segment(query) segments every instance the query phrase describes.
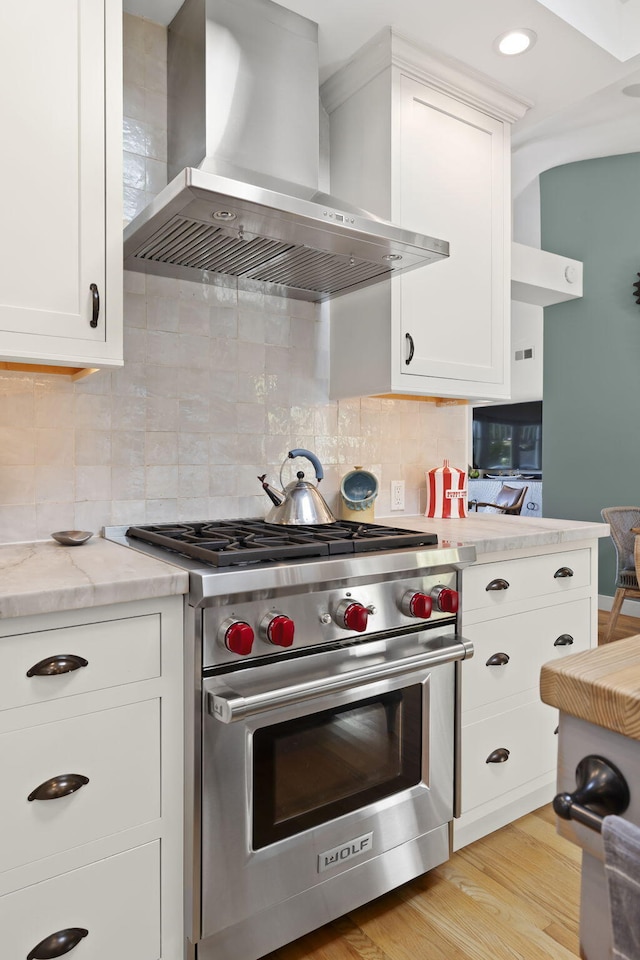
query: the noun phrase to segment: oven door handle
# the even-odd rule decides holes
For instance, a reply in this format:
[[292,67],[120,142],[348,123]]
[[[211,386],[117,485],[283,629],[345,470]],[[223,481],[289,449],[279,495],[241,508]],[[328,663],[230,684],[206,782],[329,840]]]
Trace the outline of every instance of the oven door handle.
[[473,643],[457,635],[446,638],[452,644],[443,649],[423,651],[395,662],[378,663],[339,675],[299,682],[263,692],[245,696],[220,683],[215,692],[208,692],[207,707],[209,714],[220,722],[231,723],[266,711],[309,701],[359,685],[401,676],[421,668],[430,667],[471,657],[473,653]]

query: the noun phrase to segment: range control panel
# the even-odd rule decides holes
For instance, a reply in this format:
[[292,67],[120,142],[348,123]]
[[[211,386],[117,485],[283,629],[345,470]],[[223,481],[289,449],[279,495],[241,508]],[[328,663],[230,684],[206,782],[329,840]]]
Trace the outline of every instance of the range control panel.
[[225,598],[204,610],[203,639],[203,666],[207,667],[236,662],[242,659],[267,656],[344,640],[364,638],[421,624],[425,626],[456,617],[459,606],[459,595],[455,572],[447,572],[376,582],[361,583],[293,593],[280,590],[261,597]]

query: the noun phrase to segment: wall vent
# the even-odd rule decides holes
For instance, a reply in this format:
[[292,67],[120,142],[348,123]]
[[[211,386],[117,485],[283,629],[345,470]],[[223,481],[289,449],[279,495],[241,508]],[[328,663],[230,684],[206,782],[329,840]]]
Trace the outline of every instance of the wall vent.
[[517,361],[530,359],[534,359],[534,347],[529,347],[531,348],[526,348],[515,351],[515,360]]

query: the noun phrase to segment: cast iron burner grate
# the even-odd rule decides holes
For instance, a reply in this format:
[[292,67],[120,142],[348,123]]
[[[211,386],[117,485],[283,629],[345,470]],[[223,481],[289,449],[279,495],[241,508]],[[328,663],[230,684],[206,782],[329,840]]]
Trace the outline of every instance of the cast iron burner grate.
[[372,524],[343,521],[321,526],[281,526],[254,519],[131,526],[125,534],[129,537],[141,539],[182,555],[218,566],[223,566],[308,557],[319,557],[420,546],[437,546],[437,535]]

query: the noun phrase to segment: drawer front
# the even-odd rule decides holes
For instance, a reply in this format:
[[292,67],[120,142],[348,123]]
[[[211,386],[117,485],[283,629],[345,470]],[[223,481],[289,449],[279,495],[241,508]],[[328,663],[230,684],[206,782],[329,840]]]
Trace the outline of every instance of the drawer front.
[[474,643],[474,656],[463,663],[462,708],[464,712],[538,686],[541,668],[543,664],[589,648],[591,644],[591,602],[588,598],[470,625],[464,630],[465,636]]
[[[77,944],[63,954],[73,960],[134,960],[158,960],[160,954],[160,886],[159,840],[23,889],[0,898],[0,926],[3,957],[13,960],[24,960],[35,947],[53,934],[76,929],[78,934],[64,934],[68,943],[79,939]],[[56,956],[60,954],[40,952],[37,956]]]
[[590,585],[590,549],[572,551],[476,565],[467,568],[463,574],[463,611],[487,608],[497,610],[512,602],[545,595],[566,595],[575,589]]
[[2,710],[160,676],[160,615],[145,616],[78,625],[7,637],[0,640],[0,700]]
[[[34,861],[158,818],[160,814],[160,715],[158,699],[141,702],[0,735],[0,767],[2,783],[0,798],[0,869],[5,870]],[[50,799],[28,799],[34,790],[54,777],[62,794]],[[90,782],[80,786],[62,778],[77,774]]]
[[[533,702],[474,724],[462,725],[462,759],[461,810],[465,813],[477,806],[503,796],[512,790],[546,773],[556,770],[558,736],[554,732],[558,724],[557,711],[541,702]],[[503,762],[486,762],[494,752],[508,750],[508,758]]]

